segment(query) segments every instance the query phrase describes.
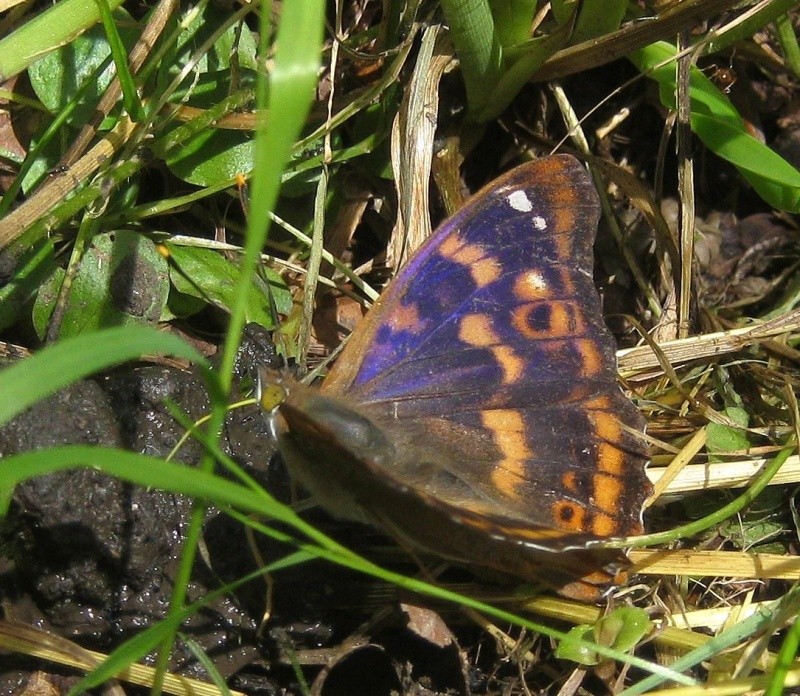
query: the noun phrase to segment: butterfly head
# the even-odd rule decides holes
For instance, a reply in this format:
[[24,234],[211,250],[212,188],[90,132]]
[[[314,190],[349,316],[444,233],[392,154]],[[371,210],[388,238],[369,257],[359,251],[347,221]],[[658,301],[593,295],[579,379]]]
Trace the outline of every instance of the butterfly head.
[[270,416],[272,429],[284,460],[292,476],[324,508],[336,516],[357,521],[364,521],[368,519],[357,500],[359,488],[351,486],[359,472],[353,470],[360,462],[376,468],[390,465],[395,455],[395,448],[382,429],[355,405],[342,398],[331,398],[322,394],[318,390],[302,384],[286,374],[264,369],[259,372],[259,403]]

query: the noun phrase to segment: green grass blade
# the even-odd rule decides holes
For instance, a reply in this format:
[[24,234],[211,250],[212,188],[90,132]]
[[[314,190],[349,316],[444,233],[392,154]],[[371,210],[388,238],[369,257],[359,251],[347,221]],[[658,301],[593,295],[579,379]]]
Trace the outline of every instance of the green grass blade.
[[533,39],[518,46],[510,53],[506,54],[508,64],[492,85],[491,98],[476,118],[481,123],[497,118],[507,107],[531,77],[549,57],[564,46],[569,37],[571,23],[566,23],[547,35]]
[[792,21],[791,17],[787,14],[777,18],[776,23],[780,42],[783,49],[787,67],[791,70],[795,77],[800,77],[800,48]]
[[126,51],[114,21],[108,0],[96,0],[100,12],[100,16],[112,54],[123,96],[123,106],[133,121],[140,121],[144,119],[144,110],[136,89],[135,81],[130,71]]
[[574,30],[570,39],[570,44],[575,44],[608,34],[619,29],[626,12],[629,0],[585,0],[580,6]]
[[729,124],[701,114],[692,114],[691,121],[692,129],[709,149],[735,166],[741,174],[753,187],[762,199],[775,209],[796,213],[800,212],[800,172],[773,150],[742,129],[733,127]]
[[502,59],[502,51],[499,37],[495,29],[494,20],[487,0],[442,0],[441,4],[450,29],[451,38],[460,62],[462,75],[465,82],[470,113],[479,114],[488,104],[495,84],[500,75]]
[[61,341],[44,349],[30,358],[12,365],[0,372],[0,426],[39,400],[78,380],[99,371],[145,355],[171,355],[184,358],[202,365],[208,364],[197,350],[176,336],[158,331],[149,327],[131,326],[109,329]]
[[[247,304],[254,275],[268,232],[271,214],[277,200],[283,171],[304,124],[312,102],[320,64],[325,11],[325,3],[320,0],[296,0],[282,6],[268,86],[262,76],[256,89],[258,109],[263,116],[257,129],[251,204],[244,254],[241,260],[241,274],[236,286],[236,300],[233,306],[221,363],[221,379],[226,390],[229,386],[237,349],[244,324]],[[270,17],[268,2],[262,6],[262,17]],[[267,47],[262,40],[261,55],[267,57]],[[263,27],[262,34],[270,33]]]
[[[243,257],[240,262],[240,274],[236,281],[233,303],[218,373],[221,395],[226,396],[231,388],[237,351],[244,326],[247,307],[262,249],[265,243],[272,209],[277,199],[282,173],[294,144],[305,122],[314,94],[320,62],[324,20],[324,3],[320,0],[298,0],[282,5],[277,33],[273,42],[271,29],[266,23],[272,15],[270,0],[263,0],[261,7],[261,44],[259,48],[259,59],[265,67],[269,55],[271,68],[268,80],[264,72],[259,73],[256,91],[257,112],[261,115],[256,133],[251,210],[249,217]],[[182,610],[201,532],[203,517],[203,503],[198,502],[193,510],[176,576],[169,612],[170,616]],[[214,437],[219,437],[226,413],[227,398],[212,398],[212,409],[207,431]],[[164,638],[156,663],[157,675],[153,690],[158,693],[168,661],[170,646],[175,637],[174,632]],[[206,454],[197,473],[209,473],[214,465],[214,458]]]
[[[254,489],[184,465],[128,451],[84,445],[67,445],[39,451],[22,453],[5,458],[0,469],[0,490],[7,498],[17,485],[34,477],[78,467],[91,467],[145,488],[156,488],[202,500],[211,501],[221,508],[232,506],[247,513],[256,513],[296,526],[304,524],[289,508],[281,505],[262,489]],[[8,509],[6,505],[0,508],[0,515],[4,515]],[[292,537],[286,536],[282,541],[290,541]]]
[[787,675],[792,668],[796,666],[796,661],[800,647],[800,622],[795,619],[787,630],[779,651],[776,664],[769,677],[769,683],[768,688],[764,691],[764,696],[781,696],[784,692],[784,688]]
[[498,39],[503,47],[509,47],[527,41],[530,37],[531,27],[537,7],[535,1],[529,0],[490,0],[491,13],[493,17]]
[[[733,164],[764,200],[773,207],[790,212],[800,212],[800,172],[771,149],[749,134],[741,117],[728,99],[699,69],[692,68],[690,89],[692,129],[705,145],[717,155]],[[659,42],[633,53],[629,57],[641,72],[657,82],[661,101],[668,108],[675,110],[676,77],[674,65],[675,47],[665,42]]]
[[[99,21],[100,13],[96,0],[63,0],[34,18],[0,41],[0,81],[4,82],[14,75],[20,72],[47,53],[65,44]],[[109,0],[109,6],[112,10],[122,4],[122,0]]]

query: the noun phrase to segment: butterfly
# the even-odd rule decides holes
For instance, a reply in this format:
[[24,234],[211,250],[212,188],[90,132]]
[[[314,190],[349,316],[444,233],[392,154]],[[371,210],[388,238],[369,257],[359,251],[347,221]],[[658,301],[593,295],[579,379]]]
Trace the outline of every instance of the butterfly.
[[600,208],[596,191],[584,168],[573,157],[561,155],[524,163],[483,188],[433,233],[389,284],[354,332],[319,390],[268,373],[261,380],[277,384],[282,400],[274,415],[280,451],[293,477],[332,515],[378,526],[407,547],[526,581],[542,581],[567,597],[596,602],[611,586],[624,580],[625,554],[603,546],[608,539],[642,533],[642,506],[651,489],[645,471],[649,451],[641,437],[645,419],[617,386],[614,341],[603,321],[600,301],[592,280],[594,239]]

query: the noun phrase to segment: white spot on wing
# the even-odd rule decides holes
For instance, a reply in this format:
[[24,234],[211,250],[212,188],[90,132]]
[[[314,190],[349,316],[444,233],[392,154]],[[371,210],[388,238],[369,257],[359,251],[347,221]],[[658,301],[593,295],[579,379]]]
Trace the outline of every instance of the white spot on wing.
[[519,212],[529,212],[532,210],[533,206],[525,191],[518,190],[512,192],[507,196],[507,200],[511,208]]
[[542,274],[538,271],[532,270],[525,273],[525,283],[537,293],[547,290],[548,285],[546,280]]
[[541,231],[547,229],[547,222],[544,217],[540,216],[534,216],[532,219],[533,224],[536,229]]

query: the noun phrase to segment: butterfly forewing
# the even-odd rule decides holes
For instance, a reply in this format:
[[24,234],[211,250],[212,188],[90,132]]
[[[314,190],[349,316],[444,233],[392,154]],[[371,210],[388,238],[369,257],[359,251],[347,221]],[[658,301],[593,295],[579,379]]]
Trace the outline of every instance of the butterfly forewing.
[[[460,361],[461,368],[473,371],[482,384],[498,384],[495,365],[505,355],[494,348],[523,344],[530,350],[545,331],[547,340],[556,315],[583,315],[598,328],[603,327],[598,301],[591,281],[592,261],[591,249],[599,211],[596,193],[581,166],[572,158],[556,157],[517,167],[474,196],[460,212],[443,223],[390,284],[327,379],[325,389],[356,391],[365,400],[396,397],[398,389],[429,398],[444,378],[448,387],[463,381],[446,369],[452,362],[436,367],[438,361]],[[544,362],[540,370],[543,379],[560,370]],[[514,370],[511,356],[500,369]],[[588,312],[582,310],[584,298],[590,303]],[[610,339],[603,328],[602,340],[607,344]],[[528,338],[519,332],[527,325]]]

